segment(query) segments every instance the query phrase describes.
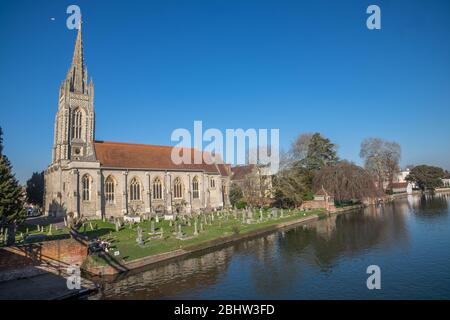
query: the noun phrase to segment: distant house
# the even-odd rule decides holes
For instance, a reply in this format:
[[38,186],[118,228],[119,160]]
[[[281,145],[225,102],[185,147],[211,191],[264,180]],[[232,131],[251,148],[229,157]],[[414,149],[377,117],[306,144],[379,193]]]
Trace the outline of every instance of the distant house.
[[450,187],[450,178],[444,178],[443,180],[442,178],[443,186],[446,187]]
[[393,183],[389,185],[388,190],[395,194],[398,193],[411,193],[412,191],[412,185],[408,182],[393,182]]
[[[412,194],[413,189],[414,189],[418,188],[416,184],[408,181],[406,179],[410,173],[410,169],[408,168],[404,170],[402,170],[394,177],[393,181],[392,186],[390,185],[388,186],[388,190],[392,191],[394,193],[400,193],[405,192],[409,194]],[[405,184],[406,182],[406,186],[405,188]]]
[[251,164],[249,165],[244,165],[236,166],[231,168],[231,183],[234,183],[240,186],[243,191],[244,195],[249,192],[258,192],[257,197],[265,198],[269,200],[273,198],[274,191],[272,181],[273,177],[268,166]]

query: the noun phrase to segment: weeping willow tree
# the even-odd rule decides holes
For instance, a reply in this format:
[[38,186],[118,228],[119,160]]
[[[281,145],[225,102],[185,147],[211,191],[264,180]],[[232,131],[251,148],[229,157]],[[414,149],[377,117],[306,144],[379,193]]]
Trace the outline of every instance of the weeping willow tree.
[[317,191],[323,187],[327,192],[334,196],[335,201],[339,202],[353,200],[362,200],[365,198],[377,197],[377,190],[373,181],[371,174],[364,169],[356,165],[346,161],[341,161],[334,165],[325,167],[316,173],[313,180],[313,190]]

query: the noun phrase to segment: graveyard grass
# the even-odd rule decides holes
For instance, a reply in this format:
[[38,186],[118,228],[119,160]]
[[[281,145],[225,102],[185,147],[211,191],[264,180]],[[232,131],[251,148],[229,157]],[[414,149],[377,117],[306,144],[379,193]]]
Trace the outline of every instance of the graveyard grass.
[[[90,221],[96,229],[90,230],[88,221],[85,235],[92,239],[97,237],[103,240],[110,242],[111,246],[109,254],[119,261],[126,262],[145,257],[178,249],[184,249],[188,250],[198,245],[204,244],[210,241],[235,234],[243,234],[257,230],[266,227],[315,215],[321,216],[324,212],[323,210],[302,211],[296,210],[289,213],[285,210],[283,219],[282,217],[268,219],[269,211],[263,213],[264,218],[262,222],[259,221],[259,212],[253,213],[254,221],[250,224],[244,224],[240,218],[235,219],[230,213],[228,220],[224,217],[218,218],[217,215],[212,223],[207,225],[203,224],[203,232],[200,231],[200,220],[204,222],[203,216],[199,216],[197,226],[199,234],[194,237],[194,218],[191,218],[191,227],[187,223],[182,223],[182,232],[185,239],[181,240],[177,238],[176,222],[173,222],[171,227],[169,221],[160,219],[159,223],[155,223],[155,232],[158,233],[163,229],[163,238],[158,235],[150,235],[151,225],[151,221],[144,221],[140,223],[132,225],[123,225],[117,233],[114,223],[98,220]],[[103,258],[94,255],[89,257],[86,263],[92,266],[99,265],[105,265]],[[137,230],[138,226],[142,229],[142,238],[145,245],[139,246],[136,240],[138,232]],[[113,256],[116,251],[120,252],[118,256]]]

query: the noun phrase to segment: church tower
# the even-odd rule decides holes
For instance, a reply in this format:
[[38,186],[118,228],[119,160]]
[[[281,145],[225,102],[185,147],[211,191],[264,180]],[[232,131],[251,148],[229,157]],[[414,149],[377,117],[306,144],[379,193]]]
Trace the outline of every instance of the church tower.
[[82,34],[82,24],[80,23],[77,36],[71,65],[67,74],[66,79],[62,82],[59,93],[58,111],[55,118],[54,141],[52,153],[52,164],[68,162],[74,160],[85,161],[96,161],[94,146],[95,131],[94,96],[94,86],[92,80],[88,83],[88,73],[84,61]]

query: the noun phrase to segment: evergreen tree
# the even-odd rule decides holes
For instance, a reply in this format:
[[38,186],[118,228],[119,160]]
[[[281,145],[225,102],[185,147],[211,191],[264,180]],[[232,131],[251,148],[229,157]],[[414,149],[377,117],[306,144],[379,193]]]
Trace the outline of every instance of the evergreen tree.
[[[0,225],[6,230],[8,230],[7,244],[9,245],[14,243],[15,239],[15,228],[17,224],[22,222],[25,218],[25,212],[22,191],[21,187],[12,172],[12,167],[9,161],[5,155],[0,154]],[[2,132],[0,127],[0,151],[3,150]]]
[[320,133],[316,133],[312,135],[312,136],[308,146],[306,157],[304,160],[304,164],[308,170],[319,170],[327,166],[336,164],[338,160],[336,149],[336,145],[332,143],[329,139],[324,137]]
[[43,171],[39,173],[35,172],[33,173],[31,178],[27,181],[27,185],[26,190],[28,202],[41,207],[43,206],[44,188],[44,173]]

